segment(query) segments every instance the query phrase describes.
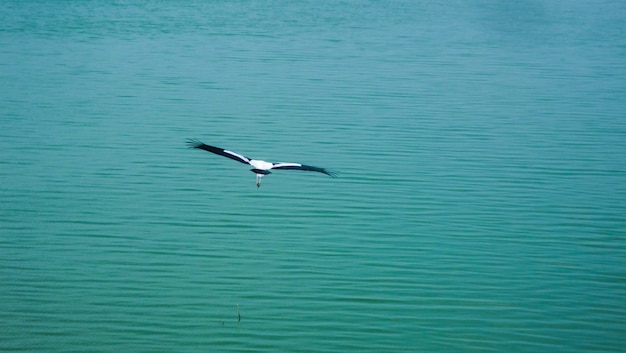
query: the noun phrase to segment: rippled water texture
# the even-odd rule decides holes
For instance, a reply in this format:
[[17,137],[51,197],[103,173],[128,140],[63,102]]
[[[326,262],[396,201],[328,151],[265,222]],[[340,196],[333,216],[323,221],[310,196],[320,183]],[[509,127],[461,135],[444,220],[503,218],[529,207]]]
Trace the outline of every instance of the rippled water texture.
[[[412,1],[106,1],[5,1],[0,6],[0,352],[623,352],[626,333],[626,51],[626,5],[621,1],[450,1],[434,4]],[[246,165],[184,145],[190,137],[258,159],[303,163],[339,171],[339,179],[312,172],[274,171],[258,190]]]

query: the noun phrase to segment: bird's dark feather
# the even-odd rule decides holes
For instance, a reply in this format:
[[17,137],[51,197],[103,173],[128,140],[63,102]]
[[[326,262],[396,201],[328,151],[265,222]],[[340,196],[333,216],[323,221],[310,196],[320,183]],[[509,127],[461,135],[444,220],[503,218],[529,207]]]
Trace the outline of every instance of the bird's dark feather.
[[280,166],[276,166],[272,169],[294,170],[298,170],[309,171],[319,172],[330,176],[334,178],[336,178],[336,173],[335,173],[324,168],[306,165],[288,165],[282,166],[278,165]]
[[[242,163],[247,164],[251,159],[242,155],[238,155],[232,154],[225,150],[221,148],[207,145],[198,140],[189,139],[187,143],[190,148],[195,148],[200,149],[219,155],[223,156]],[[239,156],[243,157],[244,159],[240,158]]]

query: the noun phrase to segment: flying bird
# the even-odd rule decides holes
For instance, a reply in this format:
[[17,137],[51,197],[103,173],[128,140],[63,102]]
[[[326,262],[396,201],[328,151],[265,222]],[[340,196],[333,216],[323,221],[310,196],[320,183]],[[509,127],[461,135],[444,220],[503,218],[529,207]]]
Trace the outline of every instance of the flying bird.
[[189,139],[187,143],[190,148],[195,148],[200,149],[235,160],[241,163],[248,164],[254,168],[250,170],[256,174],[256,185],[259,189],[262,179],[266,175],[271,174],[270,170],[298,170],[319,172],[335,178],[336,174],[324,168],[323,168],[295,163],[289,163],[283,162],[275,163],[252,159],[237,153],[217,147],[211,146],[194,139]]

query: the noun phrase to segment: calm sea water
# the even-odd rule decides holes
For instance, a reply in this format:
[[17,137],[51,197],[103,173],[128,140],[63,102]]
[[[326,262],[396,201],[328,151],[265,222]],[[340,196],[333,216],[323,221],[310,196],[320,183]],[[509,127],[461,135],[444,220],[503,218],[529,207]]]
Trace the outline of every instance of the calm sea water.
[[[409,1],[114,1],[108,2],[3,0],[0,9],[0,352],[623,352],[626,327],[626,7],[623,1],[449,1],[437,3]],[[184,146],[190,137],[255,158],[311,164],[339,171],[337,180],[318,173],[275,171],[257,191],[253,175],[241,164]]]

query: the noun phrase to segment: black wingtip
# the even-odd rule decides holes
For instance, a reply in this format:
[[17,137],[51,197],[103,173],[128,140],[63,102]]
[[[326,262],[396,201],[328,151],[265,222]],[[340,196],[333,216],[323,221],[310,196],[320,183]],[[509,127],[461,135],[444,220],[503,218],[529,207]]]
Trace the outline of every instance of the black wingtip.
[[324,174],[325,174],[333,178],[338,178],[338,175],[339,173],[335,171],[324,169]]
[[196,139],[187,138],[187,144],[188,148],[198,148],[204,144],[200,141]]

